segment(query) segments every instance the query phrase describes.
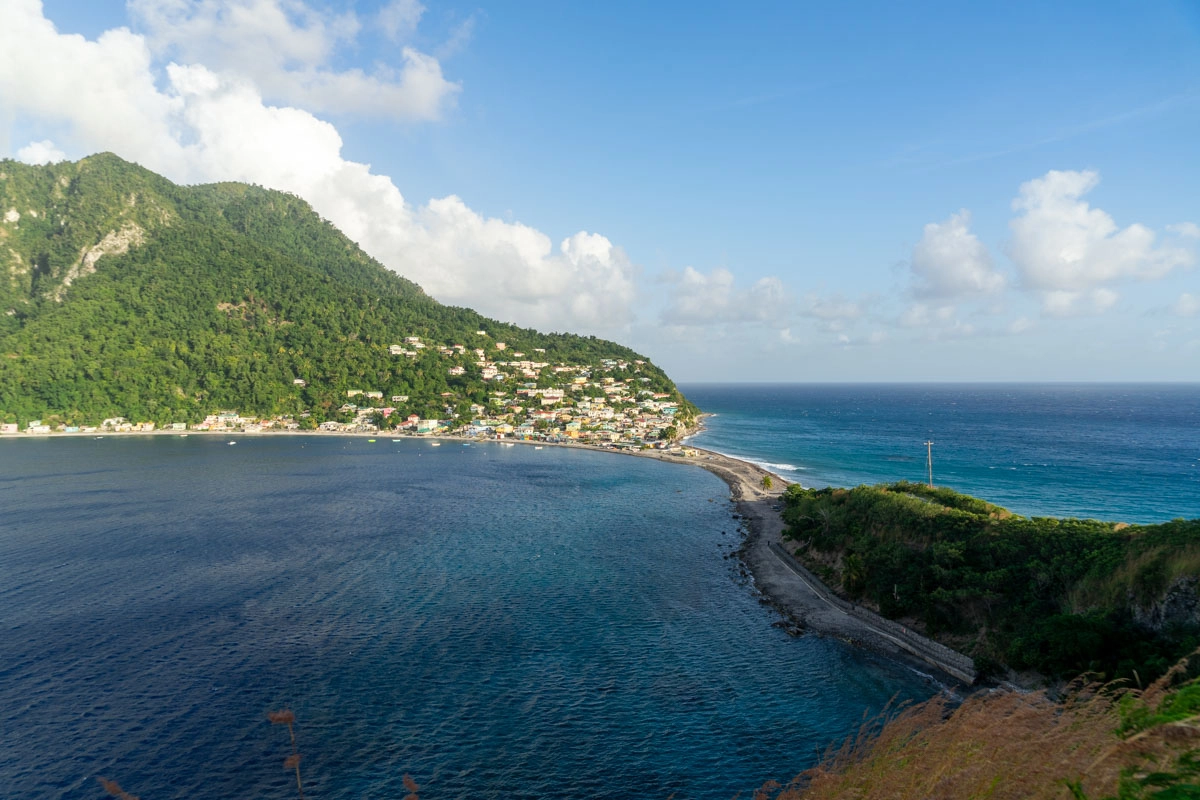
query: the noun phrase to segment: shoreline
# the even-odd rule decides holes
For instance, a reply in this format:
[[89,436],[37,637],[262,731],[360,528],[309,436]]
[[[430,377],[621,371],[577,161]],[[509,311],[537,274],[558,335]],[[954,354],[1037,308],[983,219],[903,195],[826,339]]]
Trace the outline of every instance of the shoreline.
[[[939,683],[969,686],[974,682],[973,670],[965,673],[952,652],[948,658],[939,658],[937,650],[943,646],[909,630],[902,635],[883,629],[890,621],[875,624],[845,610],[852,605],[837,597],[814,576],[791,558],[783,536],[786,525],[782,517],[782,495],[791,482],[755,464],[716,452],[688,445],[700,455],[688,457],[655,454],[663,461],[697,466],[715,474],[726,483],[746,530],[745,539],[736,553],[749,574],[764,603],[777,611],[784,619],[786,630],[793,635],[808,633],[832,637],[900,661],[916,671],[937,670]],[[762,488],[761,479],[771,475],[773,486],[770,490]]]
[[[681,444],[695,455],[685,455],[679,450],[628,450],[574,443],[509,439],[481,439],[465,436],[401,434],[388,432],[266,431],[159,431],[85,432],[4,435],[0,440],[158,436],[250,437],[305,436],[503,444],[561,448],[655,459],[667,463],[698,467],[718,476],[727,486],[746,534],[736,554],[762,602],[782,616],[782,627],[795,637],[806,633],[829,636],[899,661],[920,673],[931,668],[944,676],[943,684],[971,684],[954,665],[929,653],[941,646],[910,631],[906,637],[899,637],[845,610],[845,601],[827,599],[833,593],[789,556],[783,540],[782,494],[792,482],[751,462],[689,444]],[[682,437],[680,443],[704,430],[702,421]],[[763,476],[771,476],[772,489],[763,489]],[[916,639],[915,647],[901,638]]]

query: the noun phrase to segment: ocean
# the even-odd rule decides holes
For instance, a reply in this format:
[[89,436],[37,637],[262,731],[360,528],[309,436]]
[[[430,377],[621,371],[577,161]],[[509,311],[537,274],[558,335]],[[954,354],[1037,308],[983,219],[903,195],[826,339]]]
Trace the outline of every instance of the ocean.
[[1143,523],[1200,517],[1200,384],[1095,384],[765,385],[684,385],[680,389],[707,413],[706,429],[691,440],[696,445],[755,462],[805,487],[850,486],[905,480],[923,482],[927,479],[927,441],[932,441],[933,482],[995,503],[1021,515],[1063,516]]
[[[562,449],[269,435],[226,437],[14,438],[0,446],[0,797],[97,798],[100,775],[145,798],[295,798],[286,731],[267,722],[268,710],[293,709],[307,797],[322,800],[401,797],[407,772],[426,798],[729,798],[772,779],[786,781],[889,702],[929,698],[938,685],[903,665],[818,636],[789,637],[731,556],[739,540],[726,485],[704,470],[615,455]],[[683,386],[711,418],[694,443],[757,462],[807,486],[924,479],[927,441],[933,441],[934,480],[1026,514],[1076,515],[1140,522],[1200,516],[1200,386],[795,386]]]
[[174,437],[24,438],[0,442],[0,797],[97,799],[100,775],[147,799],[296,798],[287,731],[266,721],[268,710],[293,709],[307,797],[318,800],[403,797],[406,772],[420,785],[422,798],[728,798],[772,780],[788,780],[889,702],[928,698],[938,686],[909,668],[823,637],[787,635],[730,556],[739,540],[726,485],[704,470],[611,454],[519,446],[264,435]]

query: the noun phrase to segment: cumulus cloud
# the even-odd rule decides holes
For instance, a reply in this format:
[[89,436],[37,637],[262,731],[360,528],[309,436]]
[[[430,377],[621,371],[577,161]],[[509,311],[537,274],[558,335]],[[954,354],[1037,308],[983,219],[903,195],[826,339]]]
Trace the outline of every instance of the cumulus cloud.
[[124,29],[108,30],[93,42],[77,35],[60,35],[42,14],[41,0],[11,0],[5,4],[4,24],[0,26],[0,100],[8,114],[21,114],[45,124],[69,126],[73,138],[89,149],[116,149],[148,162],[163,163],[180,153],[179,141],[172,129],[172,120],[182,105],[178,98],[158,90],[151,62],[151,54],[143,38]]
[[33,142],[17,151],[18,160],[30,164],[40,165],[54,163],[67,160],[67,154],[56,147],[51,140]]
[[1182,293],[1176,302],[1172,305],[1171,310],[1173,314],[1183,317],[1188,317],[1200,315],[1200,296],[1189,293]]
[[[436,58],[410,47],[402,48],[400,66],[377,65],[370,74],[360,69],[339,70],[331,66],[340,46],[353,43],[361,27],[353,11],[338,15],[313,9],[299,0],[129,0],[128,8],[147,33],[146,42],[157,56],[189,64],[202,64],[215,72],[247,78],[270,100],[303,107],[317,113],[349,113],[387,116],[399,119],[438,119],[454,101],[462,86],[446,79]],[[379,21],[385,32],[396,38],[411,38],[425,8],[412,0],[395,0],[380,10]]]
[[[334,126],[299,108],[269,105],[253,80],[199,65],[171,64],[159,73],[145,38],[123,29],[105,32],[96,41],[58,33],[42,13],[40,0],[10,0],[0,32],[0,96],[7,112],[55,126],[83,153],[108,149],[182,183],[237,179],[295,193],[386,265],[420,284],[441,301],[475,307],[483,313],[527,325],[613,334],[632,319],[635,271],[627,256],[602,235],[582,232],[563,240],[556,249],[548,236],[530,227],[482,216],[453,195],[417,206],[407,201],[389,177],[373,173],[368,165],[342,158],[342,139]],[[301,42],[288,46],[305,53]]]
[[941,305],[918,302],[912,304],[902,312],[896,322],[900,327],[915,330],[924,340],[933,341],[959,339],[977,336],[990,331],[981,331],[972,323],[963,321],[958,314],[959,309],[954,305],[945,304]]
[[669,303],[661,314],[661,321],[674,325],[693,326],[732,323],[760,322],[783,327],[790,301],[782,282],[776,277],[763,277],[747,289],[736,288],[733,273],[723,268],[715,268],[706,275],[689,266],[682,271],[668,273],[664,279],[671,289]]
[[1098,185],[1100,176],[1094,171],[1051,171],[1040,178],[1024,183],[1012,205],[1021,214],[1010,222],[1012,237],[1008,252],[1028,288],[1064,294],[1048,299],[1051,304],[1061,304],[1068,294],[1081,292],[1122,279],[1149,280],[1161,278],[1174,269],[1192,264],[1195,257],[1186,248],[1156,244],[1156,234],[1145,226],[1135,223],[1121,229],[1105,211],[1091,207],[1081,198]]
[[840,295],[825,297],[814,294],[808,294],[802,300],[797,310],[799,315],[816,321],[817,327],[826,332],[839,333],[864,316],[864,310],[861,304],[847,299]]
[[911,328],[924,328],[936,324],[944,324],[952,322],[955,318],[956,307],[952,305],[942,305],[938,306],[919,302],[911,305],[900,315],[898,322],[902,327]]
[[1184,222],[1166,226],[1166,230],[1175,235],[1187,238],[1200,238],[1200,225],[1189,222]]
[[917,282],[915,290],[918,295],[930,297],[958,297],[967,295],[992,293],[1003,288],[1005,284],[1004,276],[995,271],[989,251],[970,230],[970,212],[964,209],[952,215],[945,222],[925,224],[922,238],[913,249],[911,267]]
[[1102,313],[1113,307],[1119,299],[1119,294],[1113,290],[1101,287],[1084,292],[1060,290],[1053,290],[1042,293],[1042,310],[1045,315],[1055,317],[1067,317]]

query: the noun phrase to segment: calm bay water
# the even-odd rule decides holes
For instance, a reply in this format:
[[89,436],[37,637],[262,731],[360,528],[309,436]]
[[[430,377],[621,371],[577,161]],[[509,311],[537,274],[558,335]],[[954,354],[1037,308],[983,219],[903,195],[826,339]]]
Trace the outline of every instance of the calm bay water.
[[645,460],[566,450],[314,437],[242,437],[231,447],[220,436],[7,440],[0,447],[0,796],[96,799],[100,774],[145,798],[294,798],[283,767],[288,735],[264,721],[267,709],[294,708],[309,798],[400,798],[405,771],[423,785],[421,797],[728,797],[773,778],[787,780],[891,697],[924,698],[935,688],[905,667],[818,637],[789,638],[726,558],[737,541],[726,486],[704,471]]
[[847,486],[926,478],[926,440],[933,440],[934,481],[1027,515],[1073,516],[1142,523],[1200,517],[1200,384],[1177,385],[1081,384],[1051,385],[695,385],[681,387],[693,402],[714,415],[694,443],[756,462],[806,486]]

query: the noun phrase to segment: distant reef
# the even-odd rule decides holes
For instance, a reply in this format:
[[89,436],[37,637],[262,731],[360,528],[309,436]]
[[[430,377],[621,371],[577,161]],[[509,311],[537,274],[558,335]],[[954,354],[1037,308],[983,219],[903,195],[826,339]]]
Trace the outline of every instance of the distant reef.
[[1200,520],[1178,520],[1156,525],[1132,525],[1091,520],[1021,517],[990,503],[949,490],[909,482],[849,489],[803,489],[793,484],[784,494],[789,550],[842,596],[910,626],[973,658],[980,673],[1012,678],[1025,671],[1051,679],[1070,679],[1086,671],[1145,685],[1200,645]]
[[[25,426],[33,419],[54,430],[120,417],[136,422],[195,423],[222,409],[314,427],[329,419],[351,424],[368,408],[375,422],[387,425],[410,416],[438,420],[484,417],[505,425],[515,406],[563,409],[586,397],[590,409],[636,410],[651,399],[656,413],[674,413],[681,424],[657,428],[658,438],[681,431],[696,413],[666,374],[646,357],[611,341],[564,333],[541,333],[436,302],[413,283],[382,266],[296,196],[236,182],[184,187],[108,153],[46,167],[0,160],[0,422]],[[575,428],[595,433],[612,420],[596,412]]]

